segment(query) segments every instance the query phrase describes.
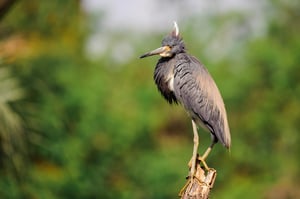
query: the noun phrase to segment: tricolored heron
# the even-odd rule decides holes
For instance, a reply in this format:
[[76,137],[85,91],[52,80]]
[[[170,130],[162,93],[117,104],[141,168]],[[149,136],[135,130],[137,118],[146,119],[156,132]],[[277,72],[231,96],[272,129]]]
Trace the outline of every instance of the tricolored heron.
[[[185,45],[179,33],[178,23],[174,22],[174,30],[162,40],[162,47],[156,49],[141,56],[140,58],[142,58],[154,55],[160,55],[161,57],[158,61],[154,73],[154,79],[159,91],[170,104],[180,102],[191,117],[194,137],[194,141],[193,154],[189,165],[191,168],[191,180],[194,176],[197,157],[201,161],[205,169],[209,169],[205,161],[215,143],[219,142],[229,149],[231,144],[231,139],[227,116],[223,100],[215,82],[204,65],[193,56],[188,54],[186,50]],[[211,135],[212,141],[210,145],[202,156],[198,157],[198,147],[199,139],[197,129],[198,126],[208,129]]]

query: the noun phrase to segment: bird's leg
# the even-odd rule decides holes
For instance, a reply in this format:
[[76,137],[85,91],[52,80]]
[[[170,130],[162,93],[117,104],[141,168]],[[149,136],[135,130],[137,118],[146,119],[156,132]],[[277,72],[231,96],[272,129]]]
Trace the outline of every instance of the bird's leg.
[[211,144],[207,149],[203,155],[200,157],[204,160],[207,158],[213,147],[216,142],[213,140]]
[[211,144],[200,158],[198,155],[198,160],[200,160],[207,171],[208,169],[209,171],[209,168],[206,163],[205,161],[212,149],[216,142],[215,139],[213,139]]
[[189,163],[189,167],[191,168],[190,174],[192,179],[195,173],[196,165],[196,159],[200,160],[200,161],[203,165],[206,171],[210,170],[205,161],[205,160],[209,154],[215,143],[215,142],[214,138],[211,144],[202,156],[199,156],[198,153],[199,138],[197,128],[197,126],[193,119],[192,121],[193,130],[194,136],[194,143],[193,154],[191,159]]
[[180,196],[182,196],[185,192],[188,185],[193,183],[194,178],[196,171],[196,162],[198,158],[198,153],[199,137],[198,135],[197,126],[193,119],[192,121],[193,133],[194,134],[193,141],[194,141],[193,152],[192,157],[188,164],[188,165],[190,168],[190,175],[188,176],[188,180],[182,189],[180,190],[179,195]]
[[193,152],[192,157],[189,163],[190,168],[191,166],[190,175],[191,179],[193,179],[195,173],[196,165],[196,161],[198,152],[199,138],[197,128],[197,126],[193,119],[192,121],[193,133],[194,137],[193,138],[194,145],[193,148]]

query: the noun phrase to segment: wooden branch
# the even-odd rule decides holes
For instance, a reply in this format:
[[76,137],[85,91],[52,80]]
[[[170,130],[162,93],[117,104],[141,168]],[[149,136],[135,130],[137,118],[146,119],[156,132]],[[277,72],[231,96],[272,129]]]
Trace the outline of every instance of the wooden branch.
[[211,168],[210,168],[206,173],[202,167],[201,167],[199,159],[196,164],[196,171],[195,175],[193,179],[189,176],[188,180],[186,184],[182,189],[179,194],[179,196],[183,199],[208,199],[209,197],[210,190],[211,190],[214,184],[216,177],[216,170]]

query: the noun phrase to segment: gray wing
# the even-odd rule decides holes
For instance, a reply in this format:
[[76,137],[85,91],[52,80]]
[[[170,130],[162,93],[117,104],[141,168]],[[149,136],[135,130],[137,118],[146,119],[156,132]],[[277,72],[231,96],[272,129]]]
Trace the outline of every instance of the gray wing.
[[214,81],[205,67],[194,57],[184,54],[179,54],[177,62],[174,69],[174,92],[176,97],[182,104],[196,123],[207,128],[214,136],[219,141],[226,147],[229,148],[231,143],[230,132],[229,130],[226,112],[223,100],[217,87]]

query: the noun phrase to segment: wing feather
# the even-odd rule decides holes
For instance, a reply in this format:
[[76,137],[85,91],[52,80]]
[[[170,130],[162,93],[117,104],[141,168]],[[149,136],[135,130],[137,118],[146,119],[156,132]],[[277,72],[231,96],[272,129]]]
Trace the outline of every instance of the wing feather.
[[207,70],[202,63],[201,63],[194,57],[190,56],[186,54],[177,54],[177,61],[174,68],[174,92],[176,97],[182,104],[188,112],[198,125],[206,127],[225,147],[229,148],[231,143],[230,133],[227,118],[225,107],[220,93],[214,81]]

